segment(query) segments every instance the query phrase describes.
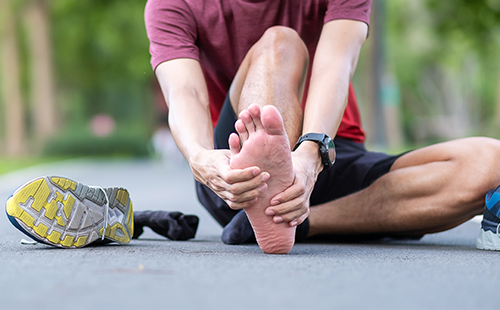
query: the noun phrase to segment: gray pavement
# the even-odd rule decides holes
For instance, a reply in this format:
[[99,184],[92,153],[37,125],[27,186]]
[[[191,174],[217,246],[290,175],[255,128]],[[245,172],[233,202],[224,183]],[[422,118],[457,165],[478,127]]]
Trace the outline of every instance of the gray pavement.
[[62,175],[89,185],[108,186],[122,186],[129,189],[136,210],[161,209],[196,214],[200,217],[200,227],[195,240],[181,242],[168,240],[147,230],[141,239],[132,241],[129,245],[112,245],[71,250],[58,249],[43,245],[21,245],[20,240],[25,237],[12,226],[5,215],[0,216],[0,309],[276,309],[500,309],[497,298],[500,281],[500,266],[497,261],[499,253],[476,250],[474,245],[480,225],[477,220],[468,222],[450,231],[426,236],[421,241],[385,241],[365,243],[319,243],[297,244],[288,255],[264,255],[256,245],[228,246],[220,242],[221,228],[198,203],[194,191],[194,183],[188,167],[182,164],[166,166],[154,161],[103,161],[75,160],[54,164],[40,166],[0,176],[0,200],[5,201],[12,191],[27,181],[42,175]]

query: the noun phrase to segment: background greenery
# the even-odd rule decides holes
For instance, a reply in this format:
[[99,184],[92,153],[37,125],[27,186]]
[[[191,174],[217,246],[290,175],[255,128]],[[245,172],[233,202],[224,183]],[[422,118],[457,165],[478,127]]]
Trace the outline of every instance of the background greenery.
[[386,8],[387,26],[387,57],[391,71],[395,74],[401,91],[402,119],[406,143],[427,143],[473,135],[490,135],[498,138],[500,98],[500,0],[482,0],[474,1],[464,0],[444,1],[440,0],[410,1],[388,0]]
[[[28,146],[23,153],[13,157],[112,155],[148,156],[148,143],[157,121],[154,98],[154,78],[149,62],[148,44],[143,19],[145,0],[2,0],[11,2],[10,11],[15,20],[17,44],[20,57],[21,84],[27,131],[25,138]],[[389,138],[389,144],[380,147],[400,150],[443,140],[472,135],[484,135],[499,137],[500,121],[500,0],[375,0],[374,4],[382,4],[382,10],[377,12],[382,17],[383,23],[370,27],[371,34],[363,50],[354,81],[370,143],[377,123],[393,123],[397,130],[386,128],[389,136],[396,131],[400,132],[398,138]],[[29,78],[32,68],[24,12],[26,6],[37,1],[44,3],[50,28],[50,42],[58,119],[58,131],[42,143],[38,143],[29,96],[32,86]],[[371,106],[373,94],[366,90],[373,79],[369,68],[373,63],[371,45],[376,32],[383,32],[383,73],[382,94],[393,94],[381,101],[390,112],[381,118],[376,116]],[[89,121],[95,114],[109,114],[117,121],[117,129],[109,136],[102,138],[93,135],[89,129]],[[0,154],[6,162],[5,142],[6,138],[5,121],[0,113]],[[0,96],[0,106],[7,106],[4,97]]]

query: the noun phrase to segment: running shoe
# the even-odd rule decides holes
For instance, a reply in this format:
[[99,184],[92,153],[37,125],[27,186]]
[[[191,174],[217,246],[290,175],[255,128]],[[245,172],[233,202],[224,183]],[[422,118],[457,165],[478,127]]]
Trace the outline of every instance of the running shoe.
[[17,189],[8,199],[6,203],[7,216],[13,225],[26,235],[38,242],[62,248],[80,248],[99,240],[106,241],[115,241],[121,243],[129,243],[133,235],[133,210],[128,191],[123,188],[105,188],[88,186],[63,177],[51,176],[44,176],[31,181]]
[[487,193],[485,201],[486,201],[484,211],[483,219],[481,223],[481,229],[478,238],[476,242],[476,248],[483,250],[500,250],[500,236],[499,232],[500,226],[500,185],[495,190],[491,190]]

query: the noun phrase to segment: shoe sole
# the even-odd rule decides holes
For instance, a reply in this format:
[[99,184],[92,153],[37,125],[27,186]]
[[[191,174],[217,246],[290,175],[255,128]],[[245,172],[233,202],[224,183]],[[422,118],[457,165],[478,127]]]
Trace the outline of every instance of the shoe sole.
[[[14,226],[30,237],[37,241],[54,246],[64,248],[80,248],[102,238],[104,231],[106,239],[122,243],[130,242],[133,232],[133,207],[127,190],[123,188],[108,188],[102,189],[85,185],[66,178],[54,176],[48,176],[35,179],[17,189],[8,199],[6,203],[6,211],[9,219]],[[106,196],[102,190],[106,191],[109,201],[107,229],[104,229],[105,222]]]
[[482,250],[488,250],[499,251],[500,249],[500,237],[495,233],[489,230],[485,231],[481,228],[479,235],[479,236],[476,242],[476,248]]

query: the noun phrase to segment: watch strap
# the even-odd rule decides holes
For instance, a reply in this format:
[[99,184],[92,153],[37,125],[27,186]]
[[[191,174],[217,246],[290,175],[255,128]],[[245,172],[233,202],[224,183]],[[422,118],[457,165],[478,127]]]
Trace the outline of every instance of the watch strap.
[[296,143],[292,151],[294,151],[299,147],[302,142],[307,141],[313,141],[318,143],[323,143],[326,134],[314,133],[308,133],[303,135],[302,135]]
[[[325,134],[315,133],[307,133],[300,137],[293,149],[294,152],[299,146],[302,142],[307,141],[313,141],[317,143],[319,147],[319,151],[323,164],[324,168],[327,169],[332,166],[334,161],[331,161],[329,157],[329,143],[333,144],[333,142],[329,136]],[[333,147],[334,150],[334,144]]]

